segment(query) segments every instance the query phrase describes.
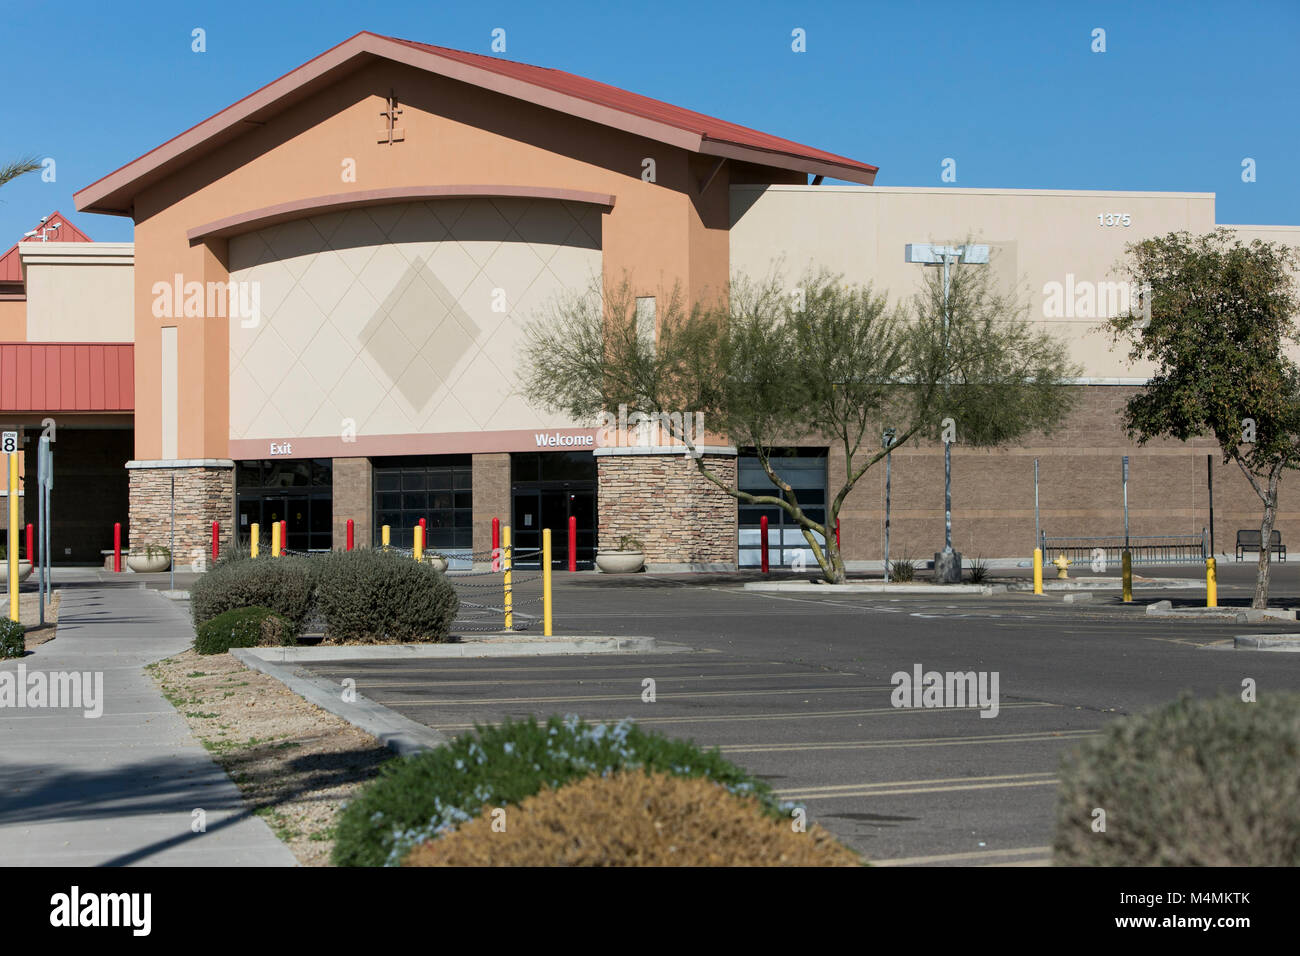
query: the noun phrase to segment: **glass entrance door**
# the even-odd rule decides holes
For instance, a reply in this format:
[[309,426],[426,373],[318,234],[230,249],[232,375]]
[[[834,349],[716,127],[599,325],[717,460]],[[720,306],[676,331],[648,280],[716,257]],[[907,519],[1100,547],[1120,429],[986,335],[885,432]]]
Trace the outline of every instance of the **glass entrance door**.
[[512,545],[515,552],[513,565],[532,568],[541,566],[542,529],[551,528],[553,569],[567,569],[569,521],[570,516],[577,518],[577,568],[590,569],[594,564],[596,533],[595,496],[593,492],[558,489],[516,489],[513,498]]

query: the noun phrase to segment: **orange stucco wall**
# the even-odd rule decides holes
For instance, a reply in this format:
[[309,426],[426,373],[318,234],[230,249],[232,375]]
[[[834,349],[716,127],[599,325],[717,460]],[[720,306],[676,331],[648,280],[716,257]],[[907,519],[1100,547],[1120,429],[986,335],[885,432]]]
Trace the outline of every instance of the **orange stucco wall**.
[[11,342],[27,341],[26,307],[26,301],[17,299],[0,300],[0,341]]
[[[155,318],[153,285],[181,273],[186,281],[220,281],[226,278],[226,242],[218,239],[190,247],[186,230],[229,216],[280,203],[355,190],[453,184],[496,184],[576,189],[615,195],[616,203],[602,221],[603,265],[606,281],[630,274],[641,295],[680,285],[690,298],[714,295],[724,288],[729,268],[729,185],[732,175],[752,179],[764,170],[727,161],[702,195],[698,185],[713,167],[714,160],[394,63],[376,60],[140,193],[135,204],[136,359],[137,379],[136,454],[141,460],[161,457],[159,398],[160,327],[179,327],[179,458],[228,457],[228,324],[222,319]],[[391,145],[377,142],[387,122],[381,115],[390,89],[397,91],[405,140]],[[642,181],[643,159],[654,158],[657,183]],[[342,178],[345,160],[355,160],[356,182]],[[786,181],[798,175],[773,171],[768,181]]]

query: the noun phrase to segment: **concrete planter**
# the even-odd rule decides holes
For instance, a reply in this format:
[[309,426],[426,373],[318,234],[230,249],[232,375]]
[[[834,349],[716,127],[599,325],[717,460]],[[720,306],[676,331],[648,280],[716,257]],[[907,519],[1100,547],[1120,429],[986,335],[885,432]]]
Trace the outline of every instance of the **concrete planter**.
[[437,571],[445,573],[448,567],[448,560],[444,557],[440,555],[426,553],[423,557],[423,561],[436,569]]
[[129,553],[126,558],[127,567],[134,573],[158,573],[167,571],[171,564],[171,556],[165,553],[149,555],[142,553]]
[[[18,574],[18,580],[20,583],[26,580],[32,572],[32,566],[30,562],[25,560],[19,559],[17,568]],[[0,561],[0,575],[7,586],[9,571],[8,560]]]
[[646,557],[642,551],[599,551],[596,556],[595,563],[601,572],[611,574],[640,572],[644,567]]

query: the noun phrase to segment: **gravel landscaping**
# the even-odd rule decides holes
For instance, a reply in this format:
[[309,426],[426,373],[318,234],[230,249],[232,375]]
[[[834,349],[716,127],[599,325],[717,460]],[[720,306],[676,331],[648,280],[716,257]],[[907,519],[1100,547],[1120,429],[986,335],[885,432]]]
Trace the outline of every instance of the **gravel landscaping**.
[[392,752],[349,723],[309,703],[272,678],[248,669],[230,654],[202,656],[191,650],[149,666],[149,671],[196,736],[231,777],[254,812],[263,817],[304,866],[328,866],[333,845],[335,824],[340,807],[374,774],[381,763],[392,758]]

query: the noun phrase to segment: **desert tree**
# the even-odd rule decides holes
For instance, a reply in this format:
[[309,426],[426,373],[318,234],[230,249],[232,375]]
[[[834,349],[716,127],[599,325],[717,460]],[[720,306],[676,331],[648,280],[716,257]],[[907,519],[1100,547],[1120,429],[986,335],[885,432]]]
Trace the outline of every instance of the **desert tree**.
[[[986,270],[956,265],[945,298],[941,279],[931,269],[919,293],[898,305],[869,286],[853,285],[826,271],[811,270],[792,286],[776,273],[757,279],[738,274],[720,299],[687,304],[678,287],[659,297],[654,331],[647,327],[630,279],[563,295],[528,325],[523,342],[521,389],[530,403],[585,423],[608,420],[619,405],[653,418],[670,409],[703,416],[708,433],[753,453],[774,488],[769,496],[740,491],[699,452],[700,436],[672,429],[699,475],[741,503],[781,508],[800,529],[827,582],[844,583],[846,564],[833,536],[837,516],[854,487],[887,453],[919,437],[937,438],[948,424],[963,443],[985,446],[1007,442],[1030,431],[1051,429],[1067,411],[1068,399],[1059,387],[1073,372],[1064,345],[1033,327],[1011,297],[997,288]],[[794,487],[779,474],[778,449],[812,440],[840,450],[844,474],[826,503],[823,522],[809,516]],[[886,425],[896,435],[887,450],[880,438]]]
[[1188,439],[1210,435],[1218,443],[1224,463],[1235,462],[1262,503],[1261,540],[1253,607],[1267,608],[1271,552],[1268,545],[1275,525],[1280,483],[1286,471],[1300,467],[1300,371],[1289,353],[1297,344],[1296,249],[1258,239],[1244,244],[1230,229],[1220,228],[1202,236],[1180,231],[1128,245],[1123,269],[1148,298],[1141,315],[1129,313],[1108,321],[1114,340],[1127,342],[1131,360],[1149,363],[1155,368],[1146,386],[1126,403],[1123,420],[1130,436],[1142,444],[1156,438]]

